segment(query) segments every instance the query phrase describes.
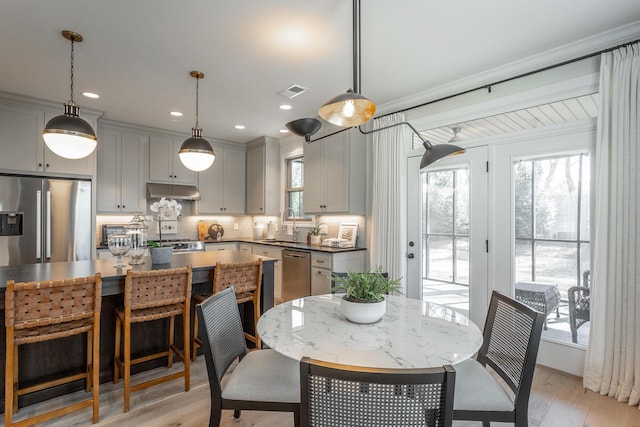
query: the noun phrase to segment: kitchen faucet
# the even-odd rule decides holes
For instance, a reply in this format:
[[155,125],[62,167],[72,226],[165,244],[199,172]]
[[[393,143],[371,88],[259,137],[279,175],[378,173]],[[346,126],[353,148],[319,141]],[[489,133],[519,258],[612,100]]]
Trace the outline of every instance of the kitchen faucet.
[[295,243],[296,241],[296,235],[297,231],[296,224],[296,219],[295,212],[292,208],[288,208],[283,212],[282,221],[282,226],[281,228],[284,233],[287,229],[287,225],[285,223],[286,218],[289,211],[291,212],[291,214],[293,221],[292,238],[292,242]]

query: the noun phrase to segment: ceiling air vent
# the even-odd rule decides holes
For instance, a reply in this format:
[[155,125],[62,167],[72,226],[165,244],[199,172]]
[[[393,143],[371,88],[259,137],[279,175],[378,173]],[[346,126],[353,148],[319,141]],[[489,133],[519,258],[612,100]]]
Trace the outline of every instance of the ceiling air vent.
[[307,90],[307,88],[301,86],[296,84],[295,84],[277,93],[280,95],[289,99],[291,99],[301,94]]

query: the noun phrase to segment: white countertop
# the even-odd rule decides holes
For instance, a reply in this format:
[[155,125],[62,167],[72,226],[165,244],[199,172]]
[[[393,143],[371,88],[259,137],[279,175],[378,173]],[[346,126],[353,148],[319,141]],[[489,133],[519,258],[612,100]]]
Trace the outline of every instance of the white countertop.
[[466,317],[444,306],[398,296],[387,296],[387,312],[381,320],[372,324],[358,324],[348,321],[340,311],[340,299],[344,294],[331,295],[327,294],[289,301],[274,307],[263,314],[258,323],[257,330],[264,344],[285,355],[298,360],[305,356],[330,362],[361,366],[387,368],[415,368],[434,367],[461,362],[475,354],[482,344],[482,334],[478,327]]

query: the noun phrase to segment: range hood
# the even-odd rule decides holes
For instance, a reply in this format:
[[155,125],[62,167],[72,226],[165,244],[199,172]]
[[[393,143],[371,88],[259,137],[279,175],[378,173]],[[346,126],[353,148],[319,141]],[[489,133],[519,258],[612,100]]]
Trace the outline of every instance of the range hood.
[[167,184],[155,183],[147,183],[147,197],[151,199],[159,199],[163,197],[168,199],[194,201],[200,199],[200,194],[196,186],[190,185]]

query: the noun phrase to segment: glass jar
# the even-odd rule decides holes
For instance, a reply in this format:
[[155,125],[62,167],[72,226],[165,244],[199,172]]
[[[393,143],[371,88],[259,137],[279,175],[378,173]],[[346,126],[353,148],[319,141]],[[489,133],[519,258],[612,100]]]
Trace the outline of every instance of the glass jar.
[[114,267],[120,270],[123,266],[122,258],[129,252],[131,244],[131,239],[129,235],[124,233],[115,233],[110,236],[108,240],[108,248],[112,255],[116,258],[117,262]]
[[144,264],[143,257],[145,253],[147,245],[147,233],[148,227],[143,217],[138,212],[132,219],[126,227],[126,234],[130,237],[131,245],[129,252],[130,260],[129,264],[136,265]]

